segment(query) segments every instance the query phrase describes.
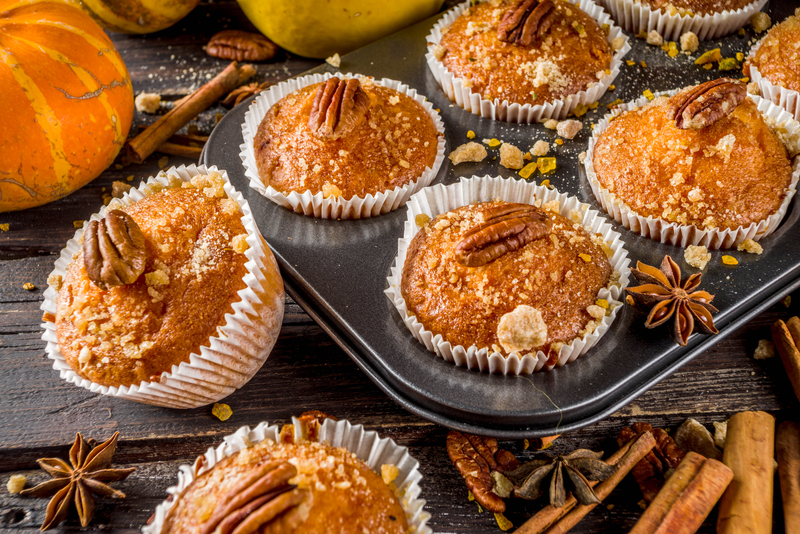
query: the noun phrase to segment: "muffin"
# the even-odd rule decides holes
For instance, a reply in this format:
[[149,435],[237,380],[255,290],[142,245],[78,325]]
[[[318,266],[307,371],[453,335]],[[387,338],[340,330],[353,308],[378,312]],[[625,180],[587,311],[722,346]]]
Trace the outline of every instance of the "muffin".
[[596,330],[608,312],[608,302],[598,304],[598,292],[614,282],[609,257],[614,254],[601,235],[588,233],[582,225],[559,214],[559,201],[545,203],[542,208],[531,205],[497,200],[463,206],[439,215],[424,224],[408,246],[402,270],[401,293],[408,311],[434,336],[439,335],[449,344],[490,350],[503,356],[520,358],[527,354],[541,352],[548,356],[547,365],[555,365],[561,347]]
[[[793,191],[793,175],[789,150],[774,125],[770,125],[754,99],[747,98],[743,82],[723,78],[679,91],[672,97],[662,96],[613,118],[606,128],[596,128],[587,161],[587,169],[595,194],[607,210],[619,220],[617,213],[609,210],[609,203],[622,205],[621,210],[649,220],[659,219],[666,225],[692,227],[698,236],[756,227],[780,211]],[[763,237],[763,232],[754,233],[751,238]]]
[[745,76],[749,77],[759,85],[761,95],[779,105],[794,115],[795,119],[800,119],[800,49],[798,45],[800,41],[800,16],[796,15],[789,17],[778,25],[772,27],[764,38],[751,51],[743,69]]
[[224,445],[199,458],[192,469],[185,470],[178,487],[170,490],[177,498],[159,505],[152,524],[143,529],[149,534],[230,532],[236,527],[247,532],[342,533],[382,532],[386,533],[431,532],[424,524],[428,517],[420,509],[417,465],[404,449],[387,439],[378,440],[375,432],[367,432],[344,421],[325,420],[322,424],[312,415],[305,415],[282,428],[264,423],[252,430],[245,427],[228,437]]
[[[319,216],[340,217],[335,211],[333,215],[315,212],[314,203],[338,203],[345,212],[349,201],[354,216],[367,216],[397,208],[417,184],[425,185],[433,179],[443,156],[442,128],[437,113],[414,92],[391,82],[376,83],[365,77],[329,77],[320,83],[318,74],[278,88],[262,97],[253,105],[245,126],[245,140],[252,144],[243,155],[252,185],[272,199],[297,211]],[[368,208],[354,205],[364,198]]]
[[[579,105],[587,105],[600,98],[618,71],[619,60],[629,48],[625,37],[602,10],[590,2],[580,6],[561,0],[489,0],[472,5],[462,4],[449,13],[437,24],[429,37],[429,65],[450,98],[467,109],[486,116],[471,99],[472,94],[479,95],[486,105],[499,106],[494,117],[515,122],[527,122],[565,116]],[[517,118],[504,116],[509,105],[528,106]],[[545,110],[539,107],[536,113],[530,109],[536,106],[550,106]],[[464,95],[459,93],[459,88],[465,90]]]
[[[113,394],[130,391],[136,400],[142,400],[142,388],[149,384],[159,392],[157,400],[144,395],[145,402],[200,405],[220,399],[245,383],[262,365],[277,337],[283,314],[283,285],[275,263],[253,222],[246,204],[216,170],[204,172],[181,169],[160,177],[120,200],[113,200],[102,217],[86,224],[79,241],[68,243],[69,264],[57,267],[50,279],[54,303],[51,320],[58,347],[53,356],[62,361],[75,375],[76,383]],[[208,385],[186,385],[170,399],[163,391],[190,377]]]
[[604,0],[603,4],[610,12],[615,21],[626,30],[637,34],[656,30],[666,41],[677,41],[686,32],[693,32],[701,40],[718,38],[734,32],[748,23],[751,17],[765,5],[767,0]]

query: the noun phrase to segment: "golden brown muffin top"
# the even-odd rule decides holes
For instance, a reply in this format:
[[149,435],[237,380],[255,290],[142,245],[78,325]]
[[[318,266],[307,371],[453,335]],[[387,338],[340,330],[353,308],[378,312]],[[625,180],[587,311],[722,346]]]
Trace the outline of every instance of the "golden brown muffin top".
[[536,105],[563,98],[586,89],[606,75],[613,55],[605,33],[592,18],[575,5],[559,0],[555,0],[554,22],[543,37],[526,46],[501,41],[498,37],[498,30],[503,14],[517,3],[509,0],[491,0],[471,7],[458,17],[446,31],[433,53],[450,72],[465,80],[474,92],[481,94],[483,98],[505,100],[515,103]]
[[753,3],[753,0],[632,0],[636,3],[639,3],[672,15],[678,14],[685,15],[711,15],[725,11],[733,11],[741,9]]
[[261,466],[274,460],[286,460],[297,468],[298,474],[288,482],[297,485],[297,489],[307,492],[305,500],[297,512],[303,522],[293,530],[280,528],[280,518],[258,532],[292,532],[296,534],[361,534],[365,532],[392,534],[406,533],[408,529],[406,515],[392,489],[371,469],[345,448],[337,448],[311,441],[277,444],[270,440],[265,440],[219,462],[210,470],[196,478],[181,494],[176,504],[170,511],[162,530],[163,534],[180,534],[200,531],[202,523],[211,516],[223,495]]
[[337,139],[321,139],[313,134],[308,124],[315,94],[322,84],[316,84],[302,88],[286,96],[270,108],[260,125],[254,140],[254,145],[259,175],[264,183],[283,193],[311,191],[312,195],[322,192],[325,197],[340,196],[345,199],[377,193],[404,186],[420,177],[426,167],[432,167],[436,158],[438,143],[438,133],[431,117],[420,104],[407,95],[363,79],[360,86],[369,97],[370,105],[362,122],[350,133]]
[[745,227],[763,220],[778,211],[790,184],[792,171],[785,146],[767,124],[753,101],[747,98],[729,115],[700,130],[679,129],[669,117],[669,98],[661,96],[648,105],[623,114],[614,120],[600,136],[594,148],[593,164],[599,183],[639,215],[662,219],[684,225],[695,225],[704,230]]
[[122,209],[132,216],[144,234],[147,257],[145,271],[134,283],[101,291],[87,276],[81,251],[68,268],[57,298],[56,329],[60,349],[67,362],[80,376],[105,386],[127,386],[155,380],[174,365],[189,361],[190,354],[199,350],[225,321],[224,314],[232,312],[232,303],[239,300],[237,292],[244,287],[246,236],[238,203],[225,197],[221,176],[214,174],[207,178],[201,174],[184,188],[162,190]]
[[[504,354],[516,352],[520,355],[541,350],[554,359],[561,346],[596,329],[607,310],[596,305],[598,291],[610,283],[612,272],[608,257],[613,253],[601,236],[589,234],[581,225],[558,214],[558,201],[552,201],[536,212],[543,214],[550,227],[550,232],[482,266],[468,267],[458,261],[459,242],[502,210],[522,205],[496,201],[465,206],[438,216],[424,225],[409,245],[402,275],[401,291],[408,308],[425,328],[455,345],[486,347]],[[534,309],[538,311],[547,331],[534,331],[542,327]]]
[[774,84],[796,91],[800,91],[800,16],[791,16],[777,25],[772,27],[762,41],[754,56],[747,60],[744,69],[745,75],[750,76],[749,68],[751,65],[757,68],[762,76]]

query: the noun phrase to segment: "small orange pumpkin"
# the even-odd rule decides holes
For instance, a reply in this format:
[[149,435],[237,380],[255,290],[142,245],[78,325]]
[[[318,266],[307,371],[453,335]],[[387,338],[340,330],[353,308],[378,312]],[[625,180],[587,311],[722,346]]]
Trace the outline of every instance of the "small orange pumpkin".
[[19,210],[41,205],[65,196],[94,179],[111,164],[126,140],[133,116],[133,91],[127,69],[115,47],[100,27],[76,5],[66,0],[0,0],[0,109],[4,110],[0,124],[0,212]]

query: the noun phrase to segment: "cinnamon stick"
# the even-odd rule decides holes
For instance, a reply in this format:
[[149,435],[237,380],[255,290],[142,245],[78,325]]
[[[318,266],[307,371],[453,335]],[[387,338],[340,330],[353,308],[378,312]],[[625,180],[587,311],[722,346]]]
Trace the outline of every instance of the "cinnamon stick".
[[[646,432],[633,441],[629,447],[616,464],[617,470],[607,479],[594,486],[594,492],[600,501],[606,498],[640,460],[653,449],[656,443],[652,433]],[[563,534],[571,529],[597,505],[584,505],[575,503],[568,512],[557,519],[550,529],[546,530],[547,534]],[[526,522],[514,534],[530,534],[545,531],[550,524],[537,526],[536,523],[541,521],[538,514]]]
[[[577,504],[577,500],[574,496],[570,494],[565,501],[564,507],[555,507],[551,505],[547,505],[536,514],[530,518],[516,530],[514,534],[539,534],[543,532],[567,513]],[[604,462],[609,465],[616,465],[619,461],[628,451],[633,443],[632,439],[621,446],[617,451],[607,458]],[[593,488],[600,483],[597,481],[589,481],[589,485]]]
[[787,421],[780,424],[777,432],[776,443],[778,470],[784,515],[785,530],[786,534],[800,534],[800,425]]
[[213,79],[176,105],[167,113],[126,144],[126,156],[133,162],[140,163],[150,155],[170,137],[182,127],[223,96],[242,84],[257,72],[252,65],[247,64],[240,66],[234,61]]
[[176,143],[164,142],[155,150],[158,152],[174,156],[179,156],[198,160],[202,152],[202,147],[177,144]]
[[635,525],[629,534],[692,534],[697,531],[727,488],[733,477],[733,472],[721,462],[713,459],[707,459],[696,452],[689,452]]
[[723,457],[723,461],[734,473],[733,481],[725,492],[720,502],[717,530],[717,534],[727,534],[748,533],[752,534],[771,533],[772,523],[773,480],[774,476],[773,465],[775,426],[775,418],[764,412],[742,412],[733,416],[728,422],[727,435]]
[[800,344],[800,319],[793,317],[785,323],[781,320],[776,321],[772,326],[771,331],[774,343],[778,351],[793,389],[797,398],[800,399],[800,352],[797,345]]

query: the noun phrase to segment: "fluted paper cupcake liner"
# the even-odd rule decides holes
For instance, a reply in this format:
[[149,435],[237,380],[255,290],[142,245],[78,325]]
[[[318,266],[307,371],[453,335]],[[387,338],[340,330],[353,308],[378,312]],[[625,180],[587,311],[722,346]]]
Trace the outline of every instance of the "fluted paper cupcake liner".
[[681,35],[690,31],[696,34],[700,40],[716,39],[734,32],[746,25],[750,18],[766,4],[766,0],[758,0],[740,9],[731,11],[727,10],[720,13],[701,15],[682,15],[678,13],[671,14],[662,10],[645,5],[636,0],[602,0],[604,6],[610,11],[613,18],[622,28],[635,34],[655,30],[667,41],[678,41]]
[[[431,515],[424,510],[425,501],[419,498],[421,491],[419,484],[422,477],[419,471],[419,464],[409,453],[406,447],[397,445],[391,438],[382,438],[374,431],[366,431],[362,425],[353,425],[345,420],[335,421],[326,418],[320,427],[318,440],[334,447],[343,447],[354,454],[374,471],[380,475],[382,465],[387,464],[398,466],[399,474],[394,482],[403,494],[400,500],[407,517],[410,532],[421,534],[432,534],[431,530],[426,524]],[[223,443],[216,447],[209,448],[207,452],[196,460],[193,466],[183,465],[179,468],[177,484],[166,490],[172,496],[157,506],[152,523],[142,528],[143,534],[161,534],[165,519],[179,496],[195,478],[211,469],[223,459],[267,439],[278,442],[281,426],[263,422],[253,428],[245,426],[225,438]],[[302,433],[300,421],[293,417],[295,443],[307,439]]]
[[[545,369],[562,366],[578,358],[595,345],[612,324],[622,304],[620,300],[623,289],[628,285],[630,260],[619,235],[602,215],[577,199],[549,188],[520,180],[488,176],[480,177],[474,176],[449,186],[438,185],[426,188],[413,196],[407,204],[408,212],[404,228],[404,236],[398,241],[398,253],[393,264],[385,292],[396,308],[405,325],[419,342],[445,360],[470,369],[508,375],[530,374]],[[408,247],[420,228],[415,223],[417,215],[424,214],[432,218],[460,207],[478,202],[488,202],[496,199],[525,204],[543,203],[558,200],[561,215],[571,220],[576,213],[581,217],[580,224],[591,234],[600,234],[614,252],[609,259],[612,269],[620,274],[618,285],[601,288],[596,298],[608,300],[610,313],[605,316],[594,332],[562,346],[555,364],[547,365],[547,355],[543,352],[505,356],[486,347],[452,345],[439,334],[435,335],[424,327],[408,309],[401,292],[402,269],[405,263]]]
[[465,85],[463,79],[456,76],[448,70],[442,62],[436,59],[433,52],[436,46],[440,44],[444,31],[472,4],[469,0],[458,5],[446,13],[434,26],[427,38],[428,52],[425,57],[432,74],[450,100],[464,109],[482,117],[514,123],[530,124],[550,119],[564,119],[580,104],[587,106],[602,97],[619,73],[623,58],[631,48],[628,39],[605,11],[591,0],[566,0],[573,5],[577,5],[601,26],[605,24],[609,24],[608,43],[621,36],[626,40],[623,47],[615,51],[609,68],[611,72],[588,89],[563,98],[537,105],[514,103],[497,99],[489,100]]
[[266,184],[259,176],[253,142],[259,126],[270,107],[289,94],[309,85],[320,83],[332,77],[368,79],[372,78],[356,74],[336,74],[327,73],[309,75],[284,81],[259,94],[246,114],[242,129],[244,142],[240,147],[240,156],[251,187],[273,202],[298,213],[321,218],[334,219],[359,219],[385,214],[402,206],[414,192],[430,184],[435,178],[444,159],[445,140],[444,135],[444,126],[439,114],[425,97],[401,82],[389,79],[373,80],[376,84],[395,90],[412,98],[422,106],[431,118],[439,134],[437,142],[437,153],[433,167],[427,167],[415,181],[400,187],[360,197],[356,196],[346,199],[340,197],[324,198],[321,191],[314,195],[309,191],[285,194]]
[[[90,217],[90,221],[102,218],[107,210],[129,205],[155,192],[149,185],[154,184],[167,187],[177,179],[186,182],[196,175],[216,171],[221,173],[225,181],[224,189],[228,196],[239,204],[242,214],[242,222],[247,231],[247,239],[245,287],[238,292],[239,300],[232,304],[233,313],[226,314],[224,323],[199,351],[190,355],[189,362],[182,362],[161,375],[159,381],[144,381],[137,385],[113,387],[104,386],[79,376],[69,365],[60,351],[54,322],[44,322],[42,338],[47,342],[46,352],[62,379],[94,392],[153,405],[175,408],[194,408],[215,402],[227,396],[250,380],[265,362],[278,336],[282,322],[284,303],[283,285],[278,286],[266,277],[278,274],[278,267],[252,216],[248,202],[230,183],[226,172],[210,166],[171,168],[152,177]],[[81,247],[83,228],[78,230],[62,251],[52,274],[66,278],[66,270]],[[45,292],[41,309],[55,316],[57,289],[50,285]]]
[[[781,107],[791,114],[796,121],[800,121],[800,92],[778,85],[774,84],[760,73],[757,67],[751,64],[750,67],[750,79],[757,84],[762,98],[770,101]],[[763,39],[751,48],[748,57],[753,57],[763,41]]]
[[[593,151],[598,139],[608,126],[611,119],[626,111],[646,105],[651,101],[644,97],[619,106],[611,113],[605,115],[596,125],[588,145],[584,165],[588,180],[595,197],[607,213],[630,230],[656,241],[686,248],[690,245],[701,245],[711,249],[728,249],[736,246],[746,239],[760,240],[776,230],[787,211],[795,192],[800,173],[800,161],[795,162],[789,188],[778,211],[762,221],[733,229],[715,230],[703,230],[694,225],[683,225],[658,218],[643,216],[637,213],[614,194],[600,184],[593,166]],[[764,116],[773,118],[777,124],[782,124],[791,134],[800,130],[800,125],[783,109],[765,99],[752,95],[748,95],[757,105],[759,110]],[[680,89],[659,93],[654,96],[674,96]]]

